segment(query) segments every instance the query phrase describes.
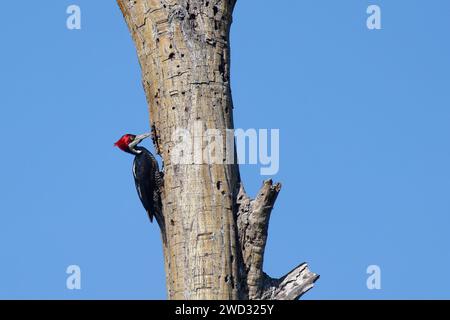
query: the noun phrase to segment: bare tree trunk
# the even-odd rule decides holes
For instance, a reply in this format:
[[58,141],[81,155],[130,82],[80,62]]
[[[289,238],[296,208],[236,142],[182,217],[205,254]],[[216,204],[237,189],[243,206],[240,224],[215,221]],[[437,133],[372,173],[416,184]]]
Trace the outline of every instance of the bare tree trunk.
[[[172,163],[171,155],[175,146],[174,134],[179,127],[195,133],[200,122],[203,130],[211,129],[220,130],[224,136],[227,129],[233,129],[232,102],[230,86],[230,57],[229,34],[235,0],[118,0],[136,47],[142,71],[142,80],[149,106],[151,124],[156,152],[163,158],[165,169],[162,197],[165,226],[162,231],[168,240],[164,244],[164,251],[168,299],[296,299],[312,287],[318,276],[309,271],[306,264],[301,265],[281,279],[271,279],[262,270],[269,218],[281,185],[274,185],[267,180],[254,201],[247,197],[241,183],[237,164],[218,163],[214,164],[194,161],[188,164]],[[223,143],[224,155],[234,154],[234,147]]]

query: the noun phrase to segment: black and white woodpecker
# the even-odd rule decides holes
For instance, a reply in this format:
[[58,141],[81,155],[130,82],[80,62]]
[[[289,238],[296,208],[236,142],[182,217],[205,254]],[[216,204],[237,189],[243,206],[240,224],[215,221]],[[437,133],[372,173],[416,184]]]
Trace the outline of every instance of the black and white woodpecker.
[[157,161],[152,153],[144,147],[138,145],[145,139],[151,136],[151,133],[141,134],[142,135],[127,134],[123,135],[114,145],[116,146],[125,152],[135,156],[132,169],[137,192],[142,203],[149,216],[151,223],[155,217],[162,231],[164,230],[164,221],[162,212],[161,195],[161,190],[163,183],[163,173],[159,171],[159,166]]

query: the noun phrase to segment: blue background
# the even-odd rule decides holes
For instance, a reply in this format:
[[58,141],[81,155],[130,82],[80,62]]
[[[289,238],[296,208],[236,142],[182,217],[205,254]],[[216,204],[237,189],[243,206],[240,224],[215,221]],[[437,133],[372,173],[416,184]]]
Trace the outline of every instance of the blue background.
[[[450,298],[450,89],[449,0],[418,1],[305,0],[261,1],[240,0],[237,4],[232,32],[232,83],[235,106],[236,128],[279,128],[281,132],[281,171],[273,178],[284,185],[271,221],[265,268],[271,276],[280,276],[302,261],[308,261],[321,278],[305,299]],[[161,245],[156,225],[150,225],[135,192],[131,171],[132,158],[113,148],[113,142],[124,133],[148,131],[148,114],[135,49],[115,1],[5,1],[0,12],[0,135],[2,145],[0,163],[0,298],[111,298],[164,299],[166,295]],[[259,175],[259,165],[241,167],[247,191],[254,195],[264,178]],[[366,9],[369,4],[379,4],[382,9],[382,30],[372,32],[366,28]],[[66,267],[72,264],[80,265],[82,272],[82,290],[66,290]],[[66,7],[71,4],[80,5],[82,12],[82,30],[66,29]],[[374,263],[382,269],[382,290],[368,290],[366,268]]]

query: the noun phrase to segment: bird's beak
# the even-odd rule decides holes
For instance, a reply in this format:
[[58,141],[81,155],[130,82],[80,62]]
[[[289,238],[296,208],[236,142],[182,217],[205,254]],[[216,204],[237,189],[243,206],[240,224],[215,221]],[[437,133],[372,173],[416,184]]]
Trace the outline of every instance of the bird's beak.
[[136,144],[138,144],[144,140],[145,139],[151,136],[151,133],[143,133],[145,134],[138,135],[135,137],[134,142],[136,142]]
[[141,142],[145,139],[151,136],[151,133],[144,133],[146,134],[137,135],[133,141],[128,146],[130,150],[134,150],[135,147]]

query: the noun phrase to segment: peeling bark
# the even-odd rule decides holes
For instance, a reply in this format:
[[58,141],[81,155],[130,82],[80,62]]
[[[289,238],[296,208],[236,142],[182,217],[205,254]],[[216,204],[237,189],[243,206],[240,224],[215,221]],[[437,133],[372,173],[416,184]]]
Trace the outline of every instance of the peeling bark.
[[[168,299],[296,299],[311,288],[318,276],[310,272],[304,263],[281,279],[272,279],[263,272],[263,261],[270,215],[281,185],[266,181],[255,199],[249,199],[241,184],[238,165],[196,163],[182,164],[172,163],[171,154],[175,146],[174,133],[179,127],[194,132],[196,120],[202,120],[204,130],[217,129],[225,136],[226,131],[234,128],[232,111],[233,107],[230,86],[230,57],[229,34],[235,0],[117,0],[128,26],[135,44],[142,71],[142,81],[149,107],[150,120],[156,152],[163,158],[165,168],[163,189],[161,194],[165,224],[161,231],[167,235],[167,241],[163,243]],[[234,154],[234,150],[224,143],[223,154]]]

